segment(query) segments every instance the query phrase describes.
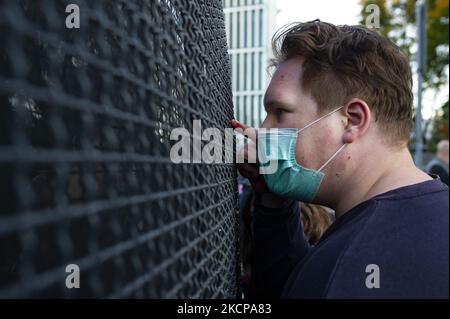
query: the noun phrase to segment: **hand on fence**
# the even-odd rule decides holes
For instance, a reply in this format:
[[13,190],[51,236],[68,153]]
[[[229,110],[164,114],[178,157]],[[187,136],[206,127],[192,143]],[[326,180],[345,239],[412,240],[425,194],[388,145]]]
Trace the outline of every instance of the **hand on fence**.
[[234,118],[231,122],[232,127],[235,129],[241,128],[253,143],[248,143],[246,147],[241,148],[238,152],[237,157],[244,159],[244,163],[237,163],[237,167],[242,176],[246,177],[250,182],[254,190],[261,193],[269,191],[267,187],[263,177],[260,173],[257,159],[256,140],[256,129],[248,126],[242,123],[235,119]]

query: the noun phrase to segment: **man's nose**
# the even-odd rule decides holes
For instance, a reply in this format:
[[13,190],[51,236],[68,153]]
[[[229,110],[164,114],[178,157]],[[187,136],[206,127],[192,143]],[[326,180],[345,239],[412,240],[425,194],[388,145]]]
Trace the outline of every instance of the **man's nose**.
[[266,116],[260,127],[261,128],[265,128],[267,129],[273,127],[273,126],[268,116]]

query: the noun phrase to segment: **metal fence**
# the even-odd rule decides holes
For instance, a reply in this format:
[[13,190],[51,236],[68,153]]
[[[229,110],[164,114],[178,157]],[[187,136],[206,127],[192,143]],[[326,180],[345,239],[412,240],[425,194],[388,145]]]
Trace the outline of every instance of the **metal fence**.
[[[233,164],[173,164],[169,159],[171,130],[177,126],[192,130],[193,120],[201,119],[204,126],[226,128],[233,115],[228,57],[221,0],[104,0],[88,1],[0,0],[0,175],[0,297],[84,297],[191,298],[238,297],[238,217],[236,171]],[[80,7],[80,28],[66,28],[66,7],[70,2]],[[67,289],[67,264],[77,264],[80,270],[80,288]]]

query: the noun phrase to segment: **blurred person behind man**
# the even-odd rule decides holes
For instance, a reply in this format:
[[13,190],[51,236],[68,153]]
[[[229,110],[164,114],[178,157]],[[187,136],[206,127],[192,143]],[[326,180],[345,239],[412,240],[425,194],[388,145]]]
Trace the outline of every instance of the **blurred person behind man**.
[[437,150],[436,155],[428,164],[426,170],[429,174],[434,174],[439,176],[442,182],[449,186],[449,140],[441,140],[437,146]]

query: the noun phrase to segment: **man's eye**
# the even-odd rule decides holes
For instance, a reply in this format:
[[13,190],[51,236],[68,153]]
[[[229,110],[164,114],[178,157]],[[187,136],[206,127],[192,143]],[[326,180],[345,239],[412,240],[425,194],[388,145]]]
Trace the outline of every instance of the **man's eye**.
[[277,118],[281,118],[281,117],[286,111],[283,109],[277,108],[276,110],[276,114]]

